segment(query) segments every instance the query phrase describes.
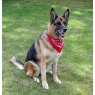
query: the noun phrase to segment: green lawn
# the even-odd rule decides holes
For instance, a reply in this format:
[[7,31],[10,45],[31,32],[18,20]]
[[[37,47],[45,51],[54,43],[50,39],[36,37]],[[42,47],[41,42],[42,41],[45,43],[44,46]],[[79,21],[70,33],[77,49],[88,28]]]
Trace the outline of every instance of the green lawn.
[[[3,14],[2,18],[3,18],[2,22],[3,22],[2,30],[3,30],[2,34],[3,38],[3,61],[2,74],[3,72],[2,81],[2,89],[3,95],[92,95],[92,89],[93,91],[92,84],[93,84],[92,77],[92,67],[93,58],[92,60],[93,50],[93,37],[92,22],[93,18],[92,16],[93,12],[92,7],[92,0],[3,0],[3,11],[2,9]],[[15,55],[22,60],[25,58],[27,51],[31,45],[42,32],[46,29],[47,29],[47,25],[49,21],[50,17],[49,12],[52,6],[53,7],[54,7],[59,15],[62,15],[64,11],[68,8],[70,9],[70,17],[68,26],[68,30],[65,39],[65,46],[63,50],[63,53],[59,61],[58,68],[58,73],[59,77],[62,81],[62,84],[60,85],[55,84],[52,79],[51,75],[47,74],[47,78],[50,88],[49,90],[44,90],[41,85],[41,83],[39,84],[35,83],[32,79],[26,76],[24,71],[22,71],[18,70],[15,66],[10,63],[9,64],[9,59],[14,55]]]

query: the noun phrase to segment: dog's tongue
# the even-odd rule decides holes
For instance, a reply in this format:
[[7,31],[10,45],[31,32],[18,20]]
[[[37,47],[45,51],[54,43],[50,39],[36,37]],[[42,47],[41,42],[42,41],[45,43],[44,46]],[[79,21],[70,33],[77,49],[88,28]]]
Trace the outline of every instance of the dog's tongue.
[[58,32],[60,36],[63,36],[64,34],[63,30],[59,30]]
[[54,48],[60,53],[61,52],[64,45],[64,40],[62,39],[56,39],[51,36],[52,35],[47,34],[48,40],[53,47]]

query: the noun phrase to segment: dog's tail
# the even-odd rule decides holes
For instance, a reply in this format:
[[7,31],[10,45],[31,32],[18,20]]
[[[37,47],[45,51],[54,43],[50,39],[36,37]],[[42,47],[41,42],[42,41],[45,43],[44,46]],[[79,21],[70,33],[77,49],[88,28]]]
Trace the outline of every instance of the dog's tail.
[[14,56],[10,59],[10,63],[11,61],[18,69],[23,70],[24,70],[24,63],[19,60],[19,59]]

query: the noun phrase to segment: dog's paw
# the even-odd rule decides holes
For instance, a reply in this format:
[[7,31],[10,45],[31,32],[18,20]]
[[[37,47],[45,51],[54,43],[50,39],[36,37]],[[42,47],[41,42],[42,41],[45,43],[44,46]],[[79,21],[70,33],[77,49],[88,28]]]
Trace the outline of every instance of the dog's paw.
[[43,82],[42,85],[44,89],[49,89],[48,83],[47,82]]
[[40,82],[39,78],[35,77],[36,78],[33,78],[35,82],[39,83]]
[[61,84],[61,81],[58,79],[54,79],[54,82],[58,84]]

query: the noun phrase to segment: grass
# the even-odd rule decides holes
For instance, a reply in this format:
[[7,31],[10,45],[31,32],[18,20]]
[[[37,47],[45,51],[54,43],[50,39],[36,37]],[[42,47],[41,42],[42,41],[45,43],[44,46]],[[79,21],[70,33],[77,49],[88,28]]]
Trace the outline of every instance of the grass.
[[[92,16],[93,12],[92,7],[92,0],[62,0],[10,0],[3,0],[3,11],[2,9],[3,14],[2,18],[3,18],[2,22],[3,22],[2,30],[3,30],[2,34],[3,40],[3,67],[2,74],[3,72],[2,81],[2,91],[3,95],[92,95],[92,89],[93,91],[92,84],[93,86],[92,75],[92,61],[93,63],[92,54],[93,43],[92,39],[93,37],[92,22],[93,18]],[[54,7],[59,15],[62,15],[64,11],[68,8],[70,9],[70,17],[69,21],[68,30],[65,39],[65,46],[63,50],[63,53],[59,61],[58,68],[58,73],[59,77],[62,81],[62,85],[58,85],[54,83],[51,76],[47,74],[47,78],[50,88],[50,89],[46,91],[42,88],[41,83],[39,84],[35,83],[32,79],[26,76],[24,71],[20,71],[13,65],[9,63],[9,59],[14,55],[15,55],[22,60],[25,58],[27,51],[31,45],[42,32],[46,29],[47,29],[47,25],[49,21],[50,17],[49,16],[49,12],[51,7]]]

